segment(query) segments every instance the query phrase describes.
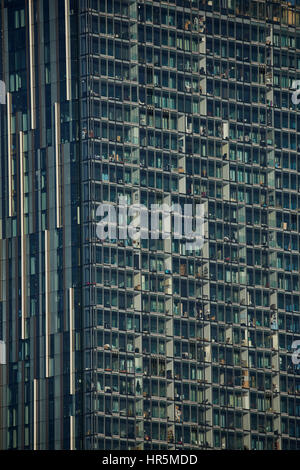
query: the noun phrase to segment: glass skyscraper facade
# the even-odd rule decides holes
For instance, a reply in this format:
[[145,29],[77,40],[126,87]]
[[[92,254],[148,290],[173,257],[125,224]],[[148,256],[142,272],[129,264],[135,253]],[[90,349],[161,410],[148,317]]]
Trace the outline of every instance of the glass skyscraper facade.
[[[300,449],[300,369],[293,345],[300,340],[299,239],[300,214],[300,91],[300,1],[180,0],[159,1],[110,0],[0,0],[1,56],[0,78],[6,87],[5,104],[1,104],[0,177],[0,448],[7,449]],[[184,239],[101,240],[96,236],[97,208],[101,202],[116,204],[122,195],[129,205],[205,204],[204,246],[189,252]]]

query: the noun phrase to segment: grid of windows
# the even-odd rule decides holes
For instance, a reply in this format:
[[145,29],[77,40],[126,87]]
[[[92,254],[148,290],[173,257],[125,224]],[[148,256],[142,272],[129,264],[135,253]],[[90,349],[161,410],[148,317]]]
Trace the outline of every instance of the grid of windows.
[[[81,35],[82,48],[91,58],[85,68],[87,103],[82,114],[87,143],[83,142],[83,159],[90,161],[85,203],[87,216],[103,201],[116,203],[123,194],[129,203],[151,204],[205,202],[207,240],[201,252],[189,253],[179,240],[148,240],[95,244],[90,259],[89,275],[95,284],[89,291],[89,302],[97,304],[95,310],[87,309],[98,334],[94,350],[97,371],[91,373],[91,383],[97,383],[95,393],[98,424],[89,445],[101,448],[142,448],[205,447],[251,449],[295,448],[299,431],[299,370],[291,363],[291,345],[299,333],[299,280],[298,151],[299,109],[292,104],[290,88],[299,75],[300,38],[295,29],[300,13],[283,5],[254,2],[162,2],[161,6],[151,2],[120,2],[93,2],[82,20],[89,33]],[[285,419],[288,393],[293,394],[293,414]],[[86,219],[85,233],[94,239],[95,226]],[[123,412],[127,415],[127,425],[119,421]],[[223,18],[225,13],[235,13],[235,17]],[[285,20],[279,25],[277,16]]]
[[[299,272],[300,106],[291,101],[295,81],[300,79],[300,3],[230,0],[172,0],[159,2],[132,0],[67,0],[62,11],[56,2],[30,2],[32,11],[23,0],[3,1],[8,10],[4,33],[7,51],[2,72],[13,104],[1,131],[9,142],[8,150],[1,149],[0,169],[6,182],[1,191],[0,272],[0,337],[9,344],[6,371],[8,395],[2,409],[3,447],[13,448],[184,449],[204,448],[229,449],[299,449],[300,425],[300,368],[292,362],[293,343],[300,335]],[[96,211],[100,202],[116,203],[122,195],[128,204],[161,205],[205,204],[205,246],[192,252],[178,239],[98,240],[96,233]],[[34,59],[24,45],[40,34],[45,38],[35,57],[43,73],[31,74]],[[25,252],[26,270],[20,269]],[[32,129],[33,116],[38,128]]]

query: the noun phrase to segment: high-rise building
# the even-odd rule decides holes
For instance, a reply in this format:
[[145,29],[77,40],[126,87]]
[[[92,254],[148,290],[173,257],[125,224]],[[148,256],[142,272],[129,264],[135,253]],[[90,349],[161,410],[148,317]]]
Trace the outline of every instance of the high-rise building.
[[[300,217],[300,47],[300,1],[205,0],[0,0],[1,87],[0,130],[0,448],[7,449],[300,449],[300,369],[297,349],[300,339],[299,239]],[[122,195],[129,206],[204,204],[204,246],[189,251],[185,239],[163,239],[99,238],[97,228],[99,203],[116,204]]]

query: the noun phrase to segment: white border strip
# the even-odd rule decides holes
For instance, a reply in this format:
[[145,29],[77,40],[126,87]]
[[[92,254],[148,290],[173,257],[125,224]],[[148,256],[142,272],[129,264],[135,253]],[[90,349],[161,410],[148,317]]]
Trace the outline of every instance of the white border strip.
[[75,418],[74,416],[70,416],[70,450],[75,450],[75,445],[74,432],[75,422]]
[[60,196],[60,108],[59,103],[56,102],[55,105],[55,163],[56,185],[56,226],[57,228],[61,227],[61,208],[60,203],[61,205]]
[[74,312],[74,293],[73,288],[69,288],[69,319],[70,341],[70,394],[73,395],[74,393],[74,362],[73,358],[74,344],[74,320],[73,316]]
[[0,365],[5,365],[6,363],[6,345],[5,341],[1,340],[0,341]]
[[37,379],[34,379],[33,384],[33,429],[33,446],[34,450],[37,450],[37,405],[38,402],[37,397]]
[[28,0],[28,9],[29,17],[28,15],[29,27],[29,50],[30,72],[30,85],[31,119],[31,128],[34,129],[36,128],[35,104],[35,71],[34,48],[34,39],[33,8],[33,0]]
[[44,233],[45,235],[45,376],[49,378],[49,320],[49,264],[48,262],[49,258],[49,233],[46,229]]
[[[74,378],[75,380],[74,361],[74,357],[73,359],[74,351],[74,294],[74,289],[69,287],[69,321],[70,343],[70,395],[74,395],[75,393]],[[75,448],[74,430],[75,426],[75,417],[71,415],[70,418],[70,450],[74,450]]]
[[65,0],[65,32],[66,54],[66,97],[67,101],[71,101],[71,67],[70,40],[70,7],[69,0]]
[[9,217],[12,217],[12,152],[11,131],[11,126],[12,104],[12,97],[11,93],[7,93],[7,133],[8,143],[7,141],[8,147],[8,194],[9,214],[8,212]]
[[26,267],[25,263],[26,259],[25,246],[24,220],[24,175],[23,160],[24,156],[23,145],[23,132],[19,132],[19,167],[20,189],[20,218],[21,240],[21,301],[22,323],[22,339],[25,339],[25,329],[26,307]]

